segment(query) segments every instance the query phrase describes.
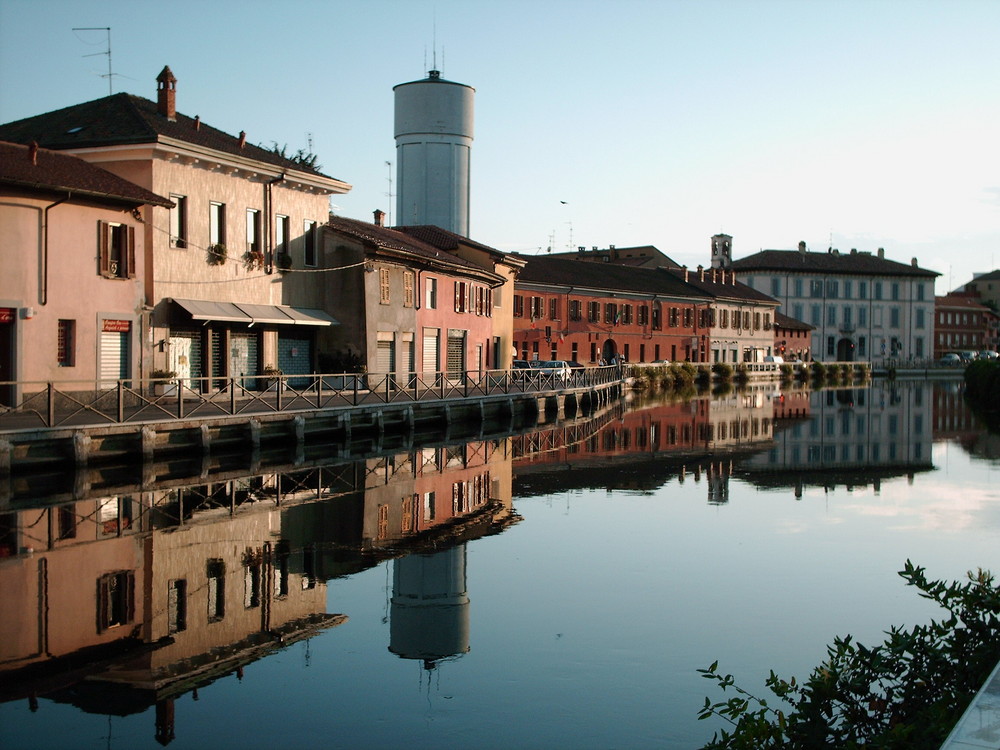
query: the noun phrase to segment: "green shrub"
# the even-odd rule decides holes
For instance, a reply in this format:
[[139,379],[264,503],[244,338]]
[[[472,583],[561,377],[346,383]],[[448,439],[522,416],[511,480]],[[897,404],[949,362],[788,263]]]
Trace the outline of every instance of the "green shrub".
[[722,362],[717,362],[713,364],[711,369],[713,374],[720,379],[725,380],[731,380],[734,373],[734,369],[730,364]]
[[933,600],[948,612],[948,618],[908,630],[893,627],[887,632],[888,638],[880,645],[870,649],[848,637],[838,638],[827,649],[827,658],[803,683],[778,677],[772,670],[764,684],[777,700],[763,699],[736,685],[733,676],[718,673],[718,662],[699,672],[724,692],[731,687],[736,695],[715,704],[707,697],[698,718],[722,717],[731,727],[716,733],[705,749],[780,748],[879,748],[883,750],[937,750],[1000,659],[1000,591],[992,574],[985,572],[969,573],[966,584],[928,581],[923,569],[907,561],[899,575],[925,598]]

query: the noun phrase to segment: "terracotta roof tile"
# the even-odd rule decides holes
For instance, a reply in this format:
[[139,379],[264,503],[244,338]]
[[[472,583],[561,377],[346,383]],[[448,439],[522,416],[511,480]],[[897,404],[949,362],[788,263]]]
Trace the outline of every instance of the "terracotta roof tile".
[[39,148],[33,162],[30,146],[0,141],[0,183],[38,190],[67,192],[133,206],[147,204],[167,207],[174,206],[171,201],[90,163],[76,157],[47,149]]
[[0,125],[0,139],[27,144],[33,141],[44,147],[58,150],[122,144],[134,144],[154,142],[161,136],[252,159],[279,167],[322,176],[327,176],[247,141],[242,147],[238,138],[178,112],[174,121],[160,114],[155,102],[132,94],[119,93],[107,97]]
[[763,250],[732,262],[732,267],[740,271],[782,271],[820,274],[827,273],[865,275],[904,276],[915,276],[932,278],[941,275],[937,272],[882,258],[867,252],[838,253],[834,252],[802,252],[795,250]]

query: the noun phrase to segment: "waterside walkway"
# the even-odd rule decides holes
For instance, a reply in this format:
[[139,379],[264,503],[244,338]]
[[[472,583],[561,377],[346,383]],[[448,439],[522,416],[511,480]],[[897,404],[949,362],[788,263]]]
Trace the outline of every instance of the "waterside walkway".
[[1000,750],[1000,665],[999,663],[982,688],[972,701],[962,717],[941,746],[941,750]]

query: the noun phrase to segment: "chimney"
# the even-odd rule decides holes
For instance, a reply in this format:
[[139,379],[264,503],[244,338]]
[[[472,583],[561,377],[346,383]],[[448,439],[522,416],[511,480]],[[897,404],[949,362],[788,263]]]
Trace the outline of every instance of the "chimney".
[[699,264],[697,268],[699,275],[699,281],[704,282],[705,280],[704,268],[703,266]]
[[735,270],[731,270],[730,272],[732,285],[735,286],[737,282],[736,276],[736,272]]
[[246,146],[246,135],[245,131],[241,131],[239,135],[239,148],[242,149]]
[[878,258],[883,259],[884,259],[884,248],[880,247],[877,252]]
[[[720,283],[724,285],[726,282],[726,272],[723,268],[722,272],[721,270]],[[713,280],[714,282],[714,277]]]
[[375,209],[373,213],[374,215],[374,223],[376,226],[383,227],[385,226],[385,218],[386,214],[380,209]]
[[586,250],[586,247],[584,246],[578,246],[578,252],[579,254],[583,254]]
[[170,121],[176,121],[176,84],[177,80],[167,65],[166,65],[157,78],[157,105],[158,113],[166,118]]
[[196,131],[200,131],[200,126],[201,124],[200,119],[200,115],[196,115],[194,119],[194,123],[193,126]]
[[911,263],[912,267],[917,268],[918,266],[918,261],[916,257],[911,258]]
[[798,249],[799,253],[804,254],[806,253],[806,242],[804,241],[799,241],[798,244]]
[[[711,281],[716,284],[717,278],[717,270],[713,267],[711,271]],[[723,270],[722,272],[723,284],[724,282],[724,276],[725,272]]]
[[689,269],[685,266],[683,266],[684,277],[684,281],[687,282],[689,281]]
[[38,148],[39,148],[37,141],[32,141],[29,146],[29,150],[28,152],[30,161],[33,166],[37,165]]

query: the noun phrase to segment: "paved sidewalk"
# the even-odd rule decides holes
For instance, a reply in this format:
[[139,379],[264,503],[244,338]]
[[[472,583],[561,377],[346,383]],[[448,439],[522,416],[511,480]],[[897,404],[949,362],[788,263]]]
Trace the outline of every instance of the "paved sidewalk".
[[1000,665],[999,663],[982,688],[972,701],[964,714],[941,746],[941,750],[1000,750]]

